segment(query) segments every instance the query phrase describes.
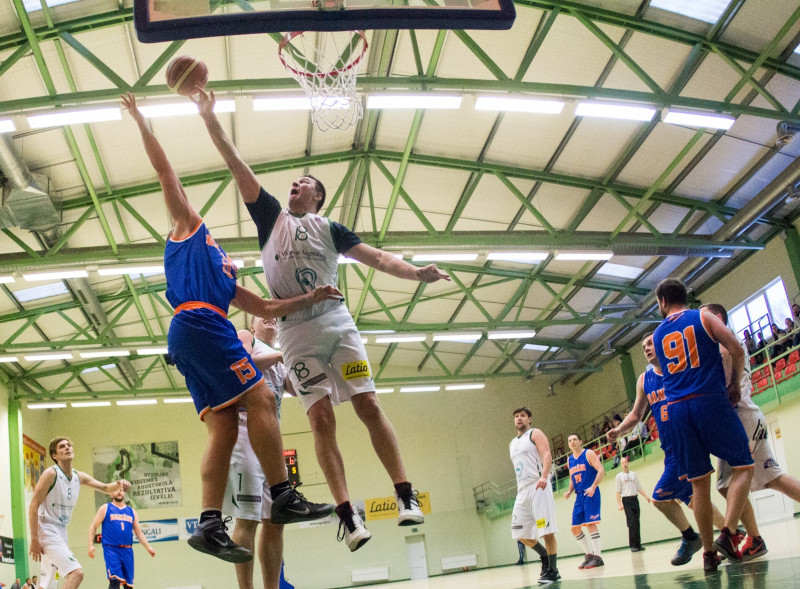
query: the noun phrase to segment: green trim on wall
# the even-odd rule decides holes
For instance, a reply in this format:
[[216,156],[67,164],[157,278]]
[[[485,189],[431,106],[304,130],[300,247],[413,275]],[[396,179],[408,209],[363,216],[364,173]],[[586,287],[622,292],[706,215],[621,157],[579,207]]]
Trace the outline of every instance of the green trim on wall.
[[792,268],[795,282],[800,287],[800,235],[795,227],[791,227],[784,230],[786,237],[784,241],[784,245],[787,251]]
[[24,467],[22,445],[22,424],[21,403],[16,400],[9,400],[8,407],[9,450],[10,464],[10,479],[13,540],[14,545],[16,578],[24,579],[29,576],[28,558],[27,523],[24,489]]

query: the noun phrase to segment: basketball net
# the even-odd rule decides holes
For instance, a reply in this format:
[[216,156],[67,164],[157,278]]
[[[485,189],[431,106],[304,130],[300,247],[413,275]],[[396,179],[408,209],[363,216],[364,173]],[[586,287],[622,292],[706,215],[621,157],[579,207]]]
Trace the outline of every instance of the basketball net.
[[279,46],[279,58],[287,70],[303,89],[310,101],[312,120],[321,131],[332,129],[347,131],[363,117],[363,107],[356,91],[356,80],[359,66],[368,46],[364,31],[336,32],[292,32],[285,35]]

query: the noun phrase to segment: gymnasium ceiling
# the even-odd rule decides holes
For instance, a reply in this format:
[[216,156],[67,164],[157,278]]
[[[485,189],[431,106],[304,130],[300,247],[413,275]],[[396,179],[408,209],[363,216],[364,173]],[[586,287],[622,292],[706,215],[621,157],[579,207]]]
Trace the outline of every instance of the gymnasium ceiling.
[[[159,355],[137,355],[137,349],[165,347],[171,309],[164,298],[164,274],[101,276],[98,270],[114,266],[160,264],[170,221],[134,124],[125,113],[120,121],[31,129],[26,116],[60,108],[117,106],[120,92],[133,91],[144,105],[169,97],[163,73],[171,57],[186,53],[206,61],[217,97],[235,99],[236,113],[219,115],[224,126],[267,189],[284,202],[292,179],[311,172],[328,187],[327,215],[357,231],[365,242],[401,254],[478,253],[476,260],[440,264],[454,280],[427,285],[397,280],[355,264],[340,265],[340,285],[362,332],[379,387],[483,382],[501,376],[576,382],[630,346],[654,315],[651,291],[658,281],[674,272],[699,291],[792,224],[798,212],[785,198],[800,177],[800,141],[776,147],[778,122],[800,123],[800,22],[797,1],[731,0],[714,25],[629,0],[517,1],[517,21],[511,31],[367,31],[370,46],[358,80],[359,93],[412,92],[456,93],[465,97],[459,110],[370,110],[351,132],[318,132],[306,112],[253,112],[252,96],[297,95],[297,85],[279,65],[275,35],[242,36],[145,45],[136,40],[130,2],[86,0],[27,14],[21,0],[0,1],[0,119],[11,118],[17,130],[3,136],[34,176],[47,178],[46,190],[60,211],[53,228],[32,232],[6,216],[0,234],[0,276],[16,280],[0,284],[0,352],[2,377],[16,398],[31,400],[186,396],[182,376]],[[152,128],[214,235],[233,258],[242,259],[241,283],[266,295],[254,227],[198,116],[151,119]],[[475,98],[488,94],[564,100],[561,115],[476,111]],[[658,108],[651,121],[641,122],[575,116],[576,103],[588,99]],[[664,114],[682,109],[726,113],[736,120],[727,132],[663,123]],[[634,278],[609,276],[606,261],[561,261],[556,254],[612,250],[611,264],[633,268]],[[545,259],[533,264],[487,260],[489,252],[545,251]],[[87,278],[26,282],[23,273],[87,269]],[[422,342],[376,344],[376,329],[426,336]],[[46,298],[21,302],[20,290],[54,283],[65,292]],[[473,343],[433,341],[433,334],[478,332]],[[487,339],[490,330],[534,330],[527,339]],[[81,351],[130,350],[125,358],[84,358]],[[70,360],[25,360],[26,355],[67,351]],[[230,319],[241,329],[248,319],[234,311]],[[33,209],[32,225],[46,213]]]

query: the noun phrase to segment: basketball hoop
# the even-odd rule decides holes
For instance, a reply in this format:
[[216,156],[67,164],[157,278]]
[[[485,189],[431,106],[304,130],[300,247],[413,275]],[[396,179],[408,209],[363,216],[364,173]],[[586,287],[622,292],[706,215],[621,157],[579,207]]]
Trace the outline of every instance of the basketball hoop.
[[356,92],[356,81],[358,69],[368,47],[364,31],[334,32],[287,32],[279,45],[279,58],[287,70],[303,89],[310,101],[313,121],[322,132],[331,129],[346,131],[363,118],[363,108]]

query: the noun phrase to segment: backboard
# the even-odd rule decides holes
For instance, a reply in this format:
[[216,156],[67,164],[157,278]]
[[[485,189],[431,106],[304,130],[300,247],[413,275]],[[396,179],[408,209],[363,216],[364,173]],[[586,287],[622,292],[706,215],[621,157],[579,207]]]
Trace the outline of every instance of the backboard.
[[235,0],[134,0],[134,14],[135,26],[139,40],[146,43],[228,35],[304,31],[336,31],[386,29],[479,29],[498,30],[509,29],[514,22],[515,14],[513,0],[281,0],[259,1]]

